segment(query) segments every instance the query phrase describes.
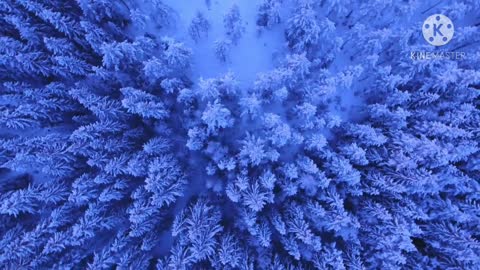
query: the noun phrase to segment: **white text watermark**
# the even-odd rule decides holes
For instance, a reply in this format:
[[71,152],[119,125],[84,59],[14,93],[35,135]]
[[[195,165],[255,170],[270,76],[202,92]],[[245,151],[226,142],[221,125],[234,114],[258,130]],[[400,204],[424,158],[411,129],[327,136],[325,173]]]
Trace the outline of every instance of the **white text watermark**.
[[440,52],[422,51],[411,51],[410,54],[410,59],[415,60],[462,60],[466,59],[467,55],[466,52],[443,51]]

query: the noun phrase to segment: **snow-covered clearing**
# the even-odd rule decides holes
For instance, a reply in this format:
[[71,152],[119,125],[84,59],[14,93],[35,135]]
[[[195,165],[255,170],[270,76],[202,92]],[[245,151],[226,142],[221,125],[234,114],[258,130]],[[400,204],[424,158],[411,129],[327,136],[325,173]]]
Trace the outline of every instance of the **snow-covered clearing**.
[[[258,5],[252,4],[252,1],[237,1],[231,0],[193,1],[179,0],[166,0],[165,4],[171,7],[176,13],[174,16],[176,21],[174,27],[168,31],[169,35],[184,43],[193,50],[192,73],[192,78],[196,83],[200,77],[207,78],[217,77],[231,71],[235,74],[242,87],[248,87],[256,77],[257,73],[267,71],[275,67],[277,61],[285,51],[285,47],[284,30],[282,26],[277,26],[270,30],[265,30],[260,33],[256,24],[256,20]],[[215,55],[214,42],[218,39],[225,37],[225,31],[223,21],[223,17],[230,9],[234,4],[238,5],[245,28],[245,32],[238,44],[233,46],[230,52],[226,63],[221,62]],[[197,44],[188,34],[188,28],[192,19],[196,16],[197,12],[201,12],[208,20],[211,25],[207,38],[200,40]]]

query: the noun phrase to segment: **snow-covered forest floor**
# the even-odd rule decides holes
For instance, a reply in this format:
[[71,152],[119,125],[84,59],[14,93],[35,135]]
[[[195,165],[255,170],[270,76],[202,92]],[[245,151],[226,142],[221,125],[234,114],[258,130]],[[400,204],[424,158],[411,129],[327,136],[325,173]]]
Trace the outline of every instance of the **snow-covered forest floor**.
[[[258,6],[248,1],[206,1],[197,1],[187,5],[181,1],[168,0],[164,3],[174,9],[175,25],[166,33],[185,43],[193,51],[192,64],[192,78],[211,78],[220,76],[231,71],[236,75],[242,87],[251,87],[258,73],[268,71],[276,66],[286,51],[283,25],[278,25],[272,29],[261,31],[256,23]],[[237,45],[234,45],[230,52],[226,64],[215,57],[214,42],[226,37],[223,18],[234,4],[238,5],[242,22],[245,28],[245,32]],[[212,25],[207,37],[195,42],[188,34],[188,28],[192,20],[199,11]],[[281,14],[288,14],[288,6],[282,6]]]

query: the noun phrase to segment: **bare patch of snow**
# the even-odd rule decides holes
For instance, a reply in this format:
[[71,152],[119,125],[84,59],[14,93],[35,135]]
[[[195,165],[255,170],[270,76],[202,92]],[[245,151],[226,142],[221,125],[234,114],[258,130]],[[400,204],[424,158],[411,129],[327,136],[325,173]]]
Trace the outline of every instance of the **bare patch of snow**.
[[[171,7],[175,11],[176,25],[166,33],[183,42],[193,50],[192,73],[194,81],[198,81],[199,77],[208,78],[217,77],[231,71],[233,72],[240,83],[241,88],[250,86],[256,77],[257,73],[267,71],[275,67],[276,63],[275,59],[286,51],[283,26],[279,25],[270,30],[265,30],[260,33],[256,23],[256,19],[258,6],[249,1],[239,1],[231,0],[217,1],[213,0],[209,1],[192,1],[164,0],[165,4]],[[233,45],[229,53],[229,57],[225,63],[221,62],[215,55],[214,44],[216,40],[221,39],[225,37],[225,32],[223,20],[224,16],[234,4],[238,5],[241,17],[245,27],[245,32],[237,44]],[[201,12],[208,20],[211,26],[209,33],[207,38],[200,40],[197,44],[188,34],[188,28],[193,18],[196,16],[197,12]]]

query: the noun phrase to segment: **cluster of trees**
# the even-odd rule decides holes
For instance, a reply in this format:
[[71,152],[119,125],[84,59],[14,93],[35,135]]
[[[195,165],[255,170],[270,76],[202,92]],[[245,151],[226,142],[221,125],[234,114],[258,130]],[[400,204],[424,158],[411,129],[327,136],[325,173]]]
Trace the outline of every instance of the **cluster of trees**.
[[[478,48],[478,26],[459,27],[459,39],[448,46],[465,50],[472,56],[463,60],[411,61],[407,52],[424,47],[421,35],[408,26],[386,20],[372,20],[380,14],[390,14],[394,18],[409,18],[421,10],[438,10],[458,19],[480,12],[480,5],[468,0],[440,6],[386,1],[367,1],[354,9],[350,1],[295,1],[289,18],[280,18],[285,0],[264,0],[258,7],[257,26],[267,29],[284,22],[288,52],[282,62],[271,71],[261,73],[250,87],[243,88],[232,72],[194,82],[188,78],[192,51],[173,38],[144,34],[147,24],[167,27],[172,21],[169,8],[160,1],[118,1],[0,0],[0,192],[0,264],[9,269],[151,269],[442,269],[475,269],[480,263],[480,109],[480,62],[473,52]],[[235,5],[224,17],[226,39],[217,48],[220,56],[228,57],[222,46],[236,44],[244,32],[244,23]],[[199,13],[187,30],[197,43],[209,33],[210,23]],[[347,116],[339,109],[350,91],[362,105]]]
[[[178,160],[188,154],[174,154],[182,144],[171,139],[177,127],[168,120],[175,109],[176,93],[190,82],[184,76],[189,67],[191,51],[171,38],[157,39],[150,35],[130,35],[126,29],[131,26],[140,27],[137,14],[147,16],[142,10],[149,9],[152,13],[164,14],[166,7],[159,0],[145,6],[135,1],[42,1],[16,0],[0,2],[1,47],[0,124],[2,128],[0,143],[1,181],[0,213],[1,225],[0,265],[8,269],[69,269],[78,268],[107,269],[116,265],[123,269],[145,269],[154,259],[153,250],[161,245],[160,232],[168,230],[174,214],[174,204],[184,193],[187,183],[187,174]],[[165,23],[156,16],[156,23]]]
[[214,47],[216,56],[220,61],[224,62],[228,61],[230,49],[239,42],[245,31],[245,23],[242,18],[240,12],[239,8],[235,3],[228,11],[225,15],[224,13],[223,23],[225,34],[225,36],[218,39],[214,42]]

